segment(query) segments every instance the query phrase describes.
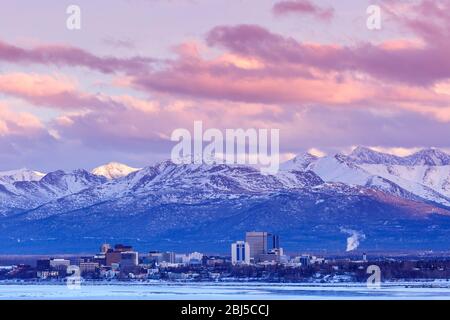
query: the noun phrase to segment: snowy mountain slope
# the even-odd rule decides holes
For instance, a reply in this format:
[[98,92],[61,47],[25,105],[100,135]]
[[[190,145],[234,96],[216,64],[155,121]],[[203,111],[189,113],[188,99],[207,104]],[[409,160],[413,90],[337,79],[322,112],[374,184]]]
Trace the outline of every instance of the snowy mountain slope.
[[404,158],[393,155],[375,151],[371,149],[366,147],[358,146],[352,152],[352,153],[346,156],[348,160],[354,163],[359,164],[405,164],[406,160]]
[[140,207],[147,204],[190,203],[195,203],[207,200],[232,199],[247,196],[261,196],[288,189],[311,187],[324,183],[318,176],[311,172],[292,172],[280,177],[261,174],[258,169],[245,166],[209,165],[177,165],[168,160],[154,166],[145,168],[139,171],[134,172],[125,177],[110,181],[52,201],[27,213],[28,219],[39,219],[68,211],[76,210],[101,203],[113,201],[122,208],[128,208],[131,202],[135,207],[138,198]]
[[116,179],[127,176],[128,175],[142,169],[138,168],[134,168],[127,165],[115,162],[111,162],[105,165],[101,166],[100,166],[92,170],[91,173],[95,175],[102,176],[110,180]]
[[[450,207],[449,180],[449,167],[435,165],[441,163],[445,163],[445,154],[437,152],[433,149],[425,150],[408,157],[399,157],[378,152],[362,147],[358,147],[348,156],[340,154],[318,158],[309,162],[308,166],[296,166],[301,169],[314,172],[325,182],[336,182],[367,187],[383,191],[412,200],[432,201]],[[289,171],[296,167],[292,160],[282,165],[283,169]],[[398,163],[424,163],[432,163],[432,166],[422,166],[400,165]]]
[[444,195],[450,198],[450,166],[405,166],[395,165],[391,166],[372,164],[364,164],[359,166],[370,173],[394,182],[407,189],[411,190],[413,192],[418,194],[424,190],[413,190],[419,186],[417,185],[428,187],[436,192]]
[[[266,230],[279,231],[285,241],[293,246],[299,242],[313,246],[337,247],[340,235],[345,245],[346,236],[341,234],[341,228],[363,229],[372,246],[392,247],[437,248],[450,240],[450,201],[448,195],[449,165],[438,165],[445,162],[445,156],[434,151],[427,151],[408,158],[395,157],[361,149],[349,156],[340,154],[320,158],[305,154],[282,166],[278,175],[262,175],[258,169],[239,165],[179,165],[166,161],[115,178],[107,169],[108,178],[81,170],[70,172],[58,171],[50,173],[38,181],[16,181],[12,183],[0,183],[0,241],[23,248],[36,246],[58,248],[72,245],[75,240],[80,248],[86,248],[91,241],[95,246],[106,237],[124,241],[140,238],[159,247],[163,238],[168,240],[167,247],[186,244],[212,246],[218,234],[223,234],[225,238],[219,241],[227,241],[247,230]],[[406,165],[400,163],[430,163],[431,165]]]
[[[95,174],[82,170],[77,170],[72,172],[56,171],[41,177],[39,173],[20,171],[4,174],[3,177],[15,177],[7,182],[0,181],[0,213],[21,211],[35,209],[29,218],[49,216],[69,210],[74,210],[102,202],[137,197],[156,197],[160,203],[167,203],[197,201],[201,199],[218,199],[252,195],[259,196],[276,192],[316,186],[325,183],[341,183],[375,189],[410,200],[429,201],[450,207],[450,166],[437,166],[447,161],[447,155],[437,150],[427,149],[408,157],[399,157],[381,153],[360,146],[347,156],[341,154],[321,158],[308,154],[301,155],[282,165],[280,173],[274,176],[261,175],[259,170],[247,166],[209,165],[175,165],[170,160],[140,170],[116,163],[100,167],[94,170]],[[405,166],[397,163],[431,163],[431,166]]]
[[420,151],[409,156],[403,158],[404,160],[404,165],[415,166],[441,166],[450,165],[450,155],[438,149],[430,148],[432,149],[424,149]]
[[0,185],[0,213],[4,214],[10,210],[14,211],[31,209],[56,199],[72,194],[77,193],[87,188],[102,184],[106,182],[106,178],[94,175],[84,170],[77,170],[70,172],[66,172],[59,170],[46,175],[38,181],[17,181],[12,183]]
[[0,172],[0,183],[11,183],[19,181],[38,181],[42,179],[45,175],[45,174],[40,172],[26,169],[21,169],[17,170],[7,171]]
[[312,163],[318,160],[319,158],[309,153],[306,153],[301,155],[297,156],[290,160],[280,164],[280,167],[281,171],[289,171],[293,170],[300,171],[305,171],[311,163]]
[[131,243],[140,250],[158,249],[163,250],[204,250],[208,252],[228,252],[230,243],[249,230],[269,230],[279,234],[284,248],[291,251],[314,249],[323,250],[345,250],[347,235],[342,233],[341,228],[357,230],[365,234],[367,240],[361,244],[363,249],[393,250],[406,249],[442,249],[448,242],[450,235],[450,211],[430,205],[403,199],[366,188],[341,184],[322,184],[316,187],[279,192],[262,196],[243,195],[237,198],[215,199],[205,199],[190,203],[178,202],[160,204],[157,196],[129,197],[98,203],[91,206],[40,219],[24,220],[26,216],[15,216],[0,224],[0,242],[7,244],[6,248],[31,252],[38,249],[54,252],[82,250],[86,251],[95,250],[103,240]]
[[393,155],[375,151],[369,148],[359,146],[353,150],[351,154],[346,157],[353,162],[359,164],[378,164],[393,165],[416,166],[441,166],[450,165],[450,155],[438,149],[430,148],[421,150],[409,156],[401,157]]

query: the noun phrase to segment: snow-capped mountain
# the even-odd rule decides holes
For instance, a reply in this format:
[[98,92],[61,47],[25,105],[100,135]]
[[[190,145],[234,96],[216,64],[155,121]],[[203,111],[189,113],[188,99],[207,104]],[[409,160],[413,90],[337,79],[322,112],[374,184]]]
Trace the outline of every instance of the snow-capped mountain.
[[421,150],[409,156],[401,157],[376,151],[366,147],[356,147],[351,154],[347,156],[348,159],[357,164],[380,164],[393,165],[416,166],[439,166],[450,165],[450,155],[438,149],[432,148]]
[[326,182],[331,182],[362,186],[379,190],[412,200],[430,201],[450,207],[450,177],[449,172],[450,168],[447,164],[450,156],[443,152],[435,149],[425,149],[409,156],[403,157],[382,153],[363,147],[357,147],[349,156],[341,154],[319,158],[310,162],[305,166],[295,164],[299,162],[297,157],[281,167],[285,170],[295,169],[312,171]]
[[5,214],[9,211],[16,212],[34,208],[53,200],[56,200],[68,195],[74,194],[93,186],[102,184],[106,182],[106,178],[97,176],[90,173],[85,170],[77,170],[70,172],[65,172],[61,170],[47,174],[37,181],[15,181],[8,183],[0,184],[0,213]]
[[45,176],[45,174],[40,172],[26,169],[18,169],[20,170],[4,171],[0,172],[0,183],[11,183],[19,181],[37,181],[41,180],[41,178]]
[[309,153],[306,153],[295,157],[289,161],[285,162],[280,165],[281,170],[284,171],[294,171],[292,170],[304,171],[309,165],[319,159],[318,158],[318,157],[313,155]]
[[78,210],[87,206],[114,201],[116,208],[144,207],[156,204],[191,203],[197,203],[203,201],[217,201],[242,197],[261,197],[281,191],[316,186],[324,183],[315,173],[307,171],[301,172],[295,171],[276,176],[264,175],[257,169],[251,167],[238,165],[232,166],[223,164],[211,165],[203,165],[189,164],[177,165],[170,161],[165,161],[153,166],[147,167],[132,173],[125,177],[118,179],[86,189],[81,192],[56,199],[31,211],[27,215],[28,219],[39,219],[60,214],[66,211]]
[[116,179],[127,176],[131,173],[138,171],[141,168],[135,168],[128,166],[127,165],[115,162],[111,162],[105,165],[101,166],[100,166],[92,170],[91,172],[96,175],[105,177],[110,180]]
[[351,154],[347,156],[350,161],[357,164],[385,164],[389,165],[400,164],[406,164],[405,159],[397,156],[376,151],[366,147],[358,146],[353,150]]
[[410,156],[404,158],[405,162],[404,165],[415,166],[441,166],[450,165],[450,155],[440,150],[436,149],[424,149]]
[[[322,246],[337,248],[341,237],[344,249],[346,236],[341,234],[343,229],[363,231],[373,248],[423,247],[437,248],[450,241],[450,167],[445,153],[435,149],[427,149],[407,157],[399,157],[360,147],[349,155],[339,154],[319,158],[309,154],[301,155],[283,164],[278,175],[264,175],[257,169],[248,166],[217,164],[212,165],[176,164],[168,160],[142,169],[136,169],[115,163],[97,168],[91,173],[84,170],[50,172],[39,179],[17,179],[22,181],[0,182],[0,240],[14,248],[28,248],[43,242],[48,248],[50,239],[59,239],[50,245],[59,251],[75,243],[86,250],[106,238],[121,241],[136,239],[161,248],[174,249],[189,243],[211,249],[213,245],[224,246],[246,230],[271,230],[282,235],[287,247],[302,243],[314,248]],[[218,234],[225,238],[217,239]]]

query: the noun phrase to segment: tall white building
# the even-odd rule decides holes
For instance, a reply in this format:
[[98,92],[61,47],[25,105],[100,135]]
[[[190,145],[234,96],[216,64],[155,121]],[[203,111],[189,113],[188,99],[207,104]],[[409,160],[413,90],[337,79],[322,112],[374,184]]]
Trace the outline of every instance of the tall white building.
[[236,241],[238,242],[232,244],[231,246],[231,250],[232,264],[250,264],[250,246],[247,242],[241,241]]

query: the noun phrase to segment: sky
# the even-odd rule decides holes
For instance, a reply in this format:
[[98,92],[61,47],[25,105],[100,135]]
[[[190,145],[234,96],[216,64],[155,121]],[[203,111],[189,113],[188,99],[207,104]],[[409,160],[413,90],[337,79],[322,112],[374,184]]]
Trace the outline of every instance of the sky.
[[[450,5],[448,0],[349,0],[345,1],[275,0],[106,0],[38,1],[3,1],[0,13],[0,171],[25,168],[47,172],[58,169],[92,168],[115,160],[136,167],[141,167],[169,158],[174,142],[170,141],[170,134],[177,128],[193,129],[194,121],[203,120],[204,127],[224,130],[230,128],[280,129],[280,151],[284,159],[308,151],[318,154],[349,152],[354,146],[362,145],[401,155],[426,147],[450,148]],[[81,10],[81,30],[69,30],[66,25],[68,5],[77,5]],[[381,30],[369,30],[367,8],[374,4],[381,7]]]

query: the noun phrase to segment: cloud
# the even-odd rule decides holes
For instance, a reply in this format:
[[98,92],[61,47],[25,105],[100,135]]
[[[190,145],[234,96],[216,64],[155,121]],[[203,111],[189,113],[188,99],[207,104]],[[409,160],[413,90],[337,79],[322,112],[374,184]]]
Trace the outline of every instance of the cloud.
[[[73,154],[84,154],[78,163],[94,159],[106,159],[118,154],[117,159],[140,159],[134,166],[149,164],[151,154],[167,154],[171,146],[168,138],[173,129],[189,128],[195,120],[203,120],[206,127],[223,128],[281,128],[281,152],[296,154],[302,151],[331,154],[353,145],[368,145],[400,152],[424,146],[448,147],[450,112],[450,51],[447,13],[440,10],[449,6],[444,2],[419,1],[414,4],[392,1],[388,11],[399,18],[392,21],[408,31],[381,42],[317,43],[301,41],[257,25],[219,25],[207,32],[205,38],[180,44],[167,59],[158,61],[148,57],[120,58],[116,56],[103,57],[82,49],[69,46],[49,45],[26,48],[0,42],[0,62],[10,71],[16,64],[19,71],[0,74],[0,93],[21,100],[28,110],[35,108],[52,108],[57,110],[58,118],[44,121],[30,114],[18,114],[9,109],[0,114],[0,148],[20,152],[30,159],[39,157],[42,164],[53,147],[59,146],[54,158],[74,164]],[[83,75],[92,71],[104,73],[102,92],[97,93],[87,79],[77,78],[69,67],[84,67]],[[318,11],[307,9],[280,9],[283,3],[301,3],[296,1],[278,2],[280,14],[296,13],[316,16]],[[42,67],[63,67],[57,73],[42,74]],[[125,47],[129,44],[110,40],[111,44]],[[37,72],[23,72],[35,64]],[[48,153],[32,148],[33,143]],[[40,110],[38,114],[49,112]]]
[[272,10],[274,14],[279,16],[291,14],[306,15],[310,15],[323,20],[331,20],[334,15],[334,8],[322,8],[316,5],[308,0],[294,0],[292,1],[282,1],[277,3],[273,6]]
[[84,67],[104,73],[129,72],[137,73],[147,69],[149,65],[153,60],[149,58],[139,57],[126,58],[106,57],[100,57],[79,48],[63,45],[43,45],[30,49],[22,48],[0,41],[0,60],[12,63],[24,64],[28,63],[49,65],[79,67]]
[[450,62],[447,58],[450,53],[450,46],[436,46],[428,44],[419,48],[416,43],[403,41],[401,46],[388,46],[383,43],[379,45],[368,43],[362,43],[352,46],[345,46],[334,44],[325,45],[321,44],[302,43],[292,38],[273,33],[264,28],[254,25],[239,25],[235,26],[217,26],[208,33],[206,40],[209,45],[225,49],[237,54],[261,60],[268,63],[277,63],[282,65],[307,66],[330,72],[361,72],[376,78],[411,84],[428,85],[440,80],[450,78]]
[[21,112],[19,113],[10,111],[10,110],[6,104],[0,102],[0,136],[19,135],[24,136],[31,135],[43,130],[44,126],[40,120],[35,116],[29,113]]
[[443,45],[448,46],[448,41],[450,37],[450,3],[446,0],[426,0],[407,2],[396,0],[383,0],[382,2],[384,10],[390,15],[392,21],[397,21],[397,23],[406,29],[413,32],[428,43],[441,46]]
[[[127,78],[127,85],[139,90],[150,93],[163,93],[169,96],[180,96],[189,98],[275,105],[283,105],[287,108],[295,106],[313,106],[348,107],[356,109],[377,109],[381,112],[390,112],[404,110],[422,114],[444,122],[450,121],[449,96],[447,90],[448,84],[444,81],[431,86],[398,82],[390,82],[358,69],[338,70],[327,57],[334,55],[328,52],[343,50],[335,46],[307,45],[304,54],[298,49],[300,45],[294,40],[275,35],[260,27],[254,26],[238,26],[236,27],[220,27],[213,30],[207,38],[211,45],[224,44],[229,51],[216,57],[207,59],[202,57],[202,51],[192,44],[186,45],[176,51],[178,55],[177,59],[167,61],[165,67],[157,71]],[[411,46],[417,48],[418,44],[414,42],[391,42],[380,45],[380,50],[393,51]],[[254,45],[239,42],[241,38]],[[319,62],[322,58],[325,65],[321,67]],[[341,53],[336,53],[337,60]]]

